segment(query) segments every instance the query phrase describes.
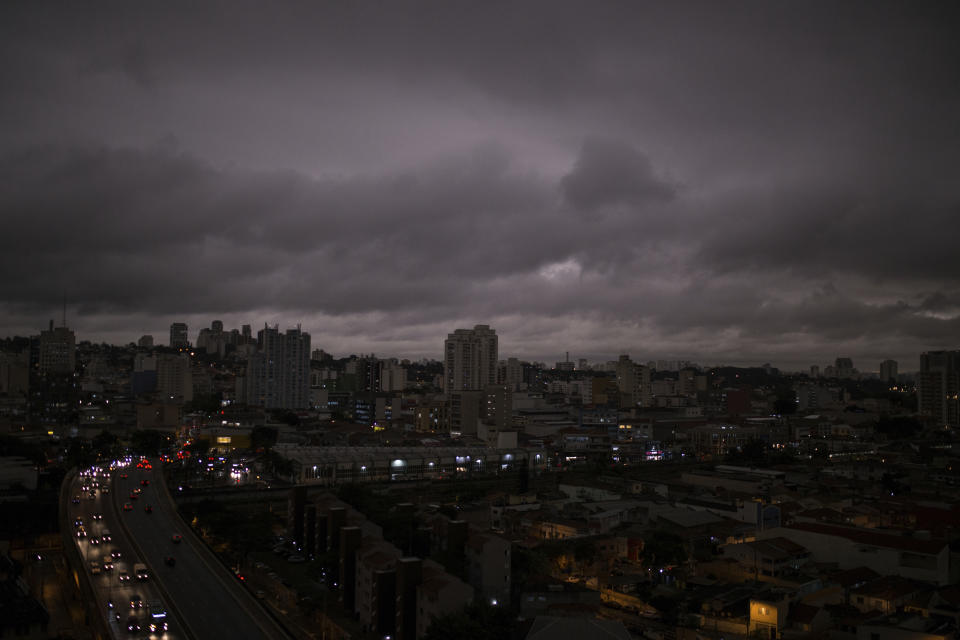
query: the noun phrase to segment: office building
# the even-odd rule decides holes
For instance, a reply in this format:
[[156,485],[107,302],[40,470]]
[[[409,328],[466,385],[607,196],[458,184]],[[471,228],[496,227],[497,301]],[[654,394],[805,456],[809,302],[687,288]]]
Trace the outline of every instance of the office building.
[[184,323],[172,323],[170,327],[170,341],[169,343],[171,348],[186,349],[189,347],[188,332],[188,326]]
[[73,374],[76,364],[76,342],[74,333],[66,327],[54,327],[52,319],[49,325],[49,329],[41,332],[39,340],[39,368],[42,373],[57,374]]
[[478,426],[484,408],[485,394],[482,390],[466,390],[460,391],[454,390],[447,395],[447,414],[450,432],[453,436],[469,435],[473,436],[477,434]]

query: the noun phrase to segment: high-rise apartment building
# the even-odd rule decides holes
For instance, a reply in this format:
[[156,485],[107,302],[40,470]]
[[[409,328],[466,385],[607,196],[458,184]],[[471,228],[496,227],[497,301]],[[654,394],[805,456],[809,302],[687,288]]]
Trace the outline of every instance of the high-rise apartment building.
[[500,381],[505,384],[508,390],[512,392],[521,390],[523,381],[523,367],[521,362],[516,358],[509,358],[505,361],[501,361],[498,366],[499,370],[498,376]]
[[170,327],[170,347],[173,348],[185,349],[189,347],[188,328],[185,323],[172,323]]
[[76,343],[74,333],[66,327],[54,327],[53,320],[50,320],[49,329],[41,332],[39,340],[39,368],[42,373],[61,374],[70,374],[74,372],[76,364]]
[[381,369],[381,362],[373,354],[367,355],[361,355],[348,361],[344,368],[344,388],[353,392],[374,393],[382,392]]
[[498,336],[488,325],[477,325],[472,329],[457,329],[454,333],[448,334],[444,347],[444,391],[447,395],[455,391],[483,390],[487,384],[497,384],[498,348]]
[[29,388],[29,351],[18,354],[11,354],[0,352],[0,394],[5,394],[12,397],[26,394]]
[[880,380],[884,383],[896,382],[898,374],[898,365],[897,361],[891,360],[886,360],[880,363]]
[[403,391],[407,386],[407,368],[401,365],[395,357],[390,359],[380,361],[380,371],[379,375],[380,381],[381,391],[388,392],[392,392]]
[[843,357],[839,357],[835,359],[835,373],[837,378],[842,379],[850,379],[854,377],[856,371],[853,365],[852,359]]
[[621,355],[616,364],[616,377],[620,398],[620,407],[625,408],[632,408],[640,405],[649,407],[652,403],[651,375],[649,367],[633,362],[628,355]]
[[184,403],[193,401],[193,380],[190,359],[187,353],[177,354],[159,354],[156,360],[156,390],[165,398],[178,403]]
[[228,346],[235,346],[238,340],[238,332],[224,332],[222,321],[216,320],[211,323],[211,328],[204,328],[200,330],[196,343],[196,349],[203,350],[208,354],[216,354],[223,358],[226,355]]
[[302,331],[300,327],[280,333],[278,327],[266,327],[258,333],[258,351],[249,358],[245,380],[245,399],[248,404],[281,409],[302,409],[310,407],[310,334]]
[[960,427],[960,351],[933,351],[920,354],[920,370],[917,380],[918,413],[932,418],[937,426],[955,428]]

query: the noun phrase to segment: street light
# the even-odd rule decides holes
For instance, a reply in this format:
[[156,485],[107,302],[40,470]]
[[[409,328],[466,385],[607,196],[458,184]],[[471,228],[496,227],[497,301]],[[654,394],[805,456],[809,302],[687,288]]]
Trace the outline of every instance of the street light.
[[38,552],[35,557],[35,565],[40,575],[40,598],[42,604],[46,605],[44,595],[45,584],[43,566],[43,556]]

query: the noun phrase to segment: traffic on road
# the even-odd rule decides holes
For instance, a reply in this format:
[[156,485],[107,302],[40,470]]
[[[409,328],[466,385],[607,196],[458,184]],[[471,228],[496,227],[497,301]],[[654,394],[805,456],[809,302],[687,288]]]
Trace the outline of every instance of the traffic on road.
[[176,640],[184,636],[177,634],[158,586],[151,580],[150,572],[132,541],[122,534],[121,513],[110,498],[116,476],[128,474],[125,470],[134,465],[131,457],[104,465],[97,465],[82,470],[75,478],[70,489],[73,495],[70,515],[74,528],[74,539],[96,597],[98,609],[103,613],[113,638],[152,637]]

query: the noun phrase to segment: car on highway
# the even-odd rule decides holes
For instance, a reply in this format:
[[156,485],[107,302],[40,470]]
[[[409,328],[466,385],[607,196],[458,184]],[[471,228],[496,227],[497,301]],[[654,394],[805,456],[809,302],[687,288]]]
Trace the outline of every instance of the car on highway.
[[74,526],[76,527],[80,527],[83,525],[83,521],[82,517],[77,517],[74,522]]
[[142,597],[138,594],[132,594],[130,597],[130,608],[134,609],[143,608],[143,601]]
[[119,475],[120,480],[121,479],[126,479],[128,478],[128,474],[127,473],[123,473]]
[[99,536],[93,536],[89,538],[90,543],[93,545],[98,545],[102,542]]
[[129,499],[131,500],[135,500],[138,499],[138,495],[135,491],[131,491],[129,495]]
[[109,571],[113,570],[114,566],[113,559],[108,555],[102,555],[102,567],[104,571]]
[[72,499],[72,503],[75,504],[79,504],[81,500],[80,496],[79,495],[75,495]]
[[165,564],[171,567],[175,566],[176,562],[176,559],[172,556],[166,556],[164,560]]
[[141,629],[140,622],[136,616],[129,616],[127,620],[126,627],[128,632],[132,634],[138,633]]
[[110,531],[106,529],[104,529],[101,534],[101,538],[103,542],[108,542],[112,541],[112,535]]
[[144,508],[144,512],[148,514],[152,514],[153,510],[153,509],[152,505],[146,505]]
[[128,503],[124,503],[123,507],[123,511],[132,511],[133,507],[132,508],[132,504]]
[[149,574],[146,565],[142,563],[134,563],[134,576],[140,581],[149,579]]
[[121,571],[118,576],[119,582],[123,583],[128,582],[132,579],[131,578],[130,574],[124,571]]
[[174,544],[178,544],[182,542],[182,537],[179,533],[176,533],[172,534],[171,540]]
[[75,535],[79,538],[84,538],[88,535],[87,534],[83,526],[80,526],[77,530]]
[[92,514],[92,519],[98,521],[102,521],[103,517],[103,514],[99,512]]
[[154,633],[168,631],[168,620],[167,612],[161,601],[157,600],[152,600],[147,603],[147,610],[149,617],[149,632]]
[[141,485],[144,486],[149,486],[150,482],[148,479],[144,479],[142,480],[141,481]]
[[121,552],[117,549],[113,549],[110,554],[112,558],[116,560],[117,559],[121,558]]

